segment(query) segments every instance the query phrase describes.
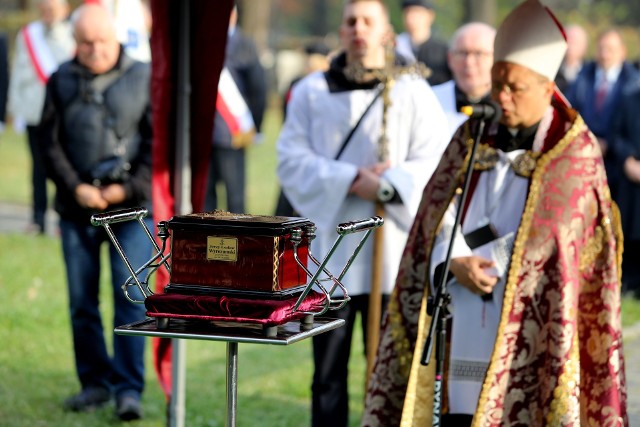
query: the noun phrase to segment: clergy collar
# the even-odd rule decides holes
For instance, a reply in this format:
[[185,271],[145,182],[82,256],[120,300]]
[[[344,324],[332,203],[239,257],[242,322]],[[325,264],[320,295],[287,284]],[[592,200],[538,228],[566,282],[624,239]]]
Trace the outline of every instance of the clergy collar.
[[504,152],[508,152],[520,149],[532,150],[533,144],[540,122],[539,122],[531,126],[530,127],[518,130],[514,135],[513,130],[508,128],[500,123],[495,139],[495,148],[502,150]]
[[460,89],[456,83],[454,86],[456,106],[456,111],[460,111],[461,107],[490,101],[490,94],[489,92],[484,96],[482,98],[473,100],[469,98],[467,94]]
[[[331,62],[328,70],[324,73],[330,92],[333,93],[356,90],[366,90],[376,88],[380,82],[378,79],[365,82],[356,82],[347,78],[344,72],[347,65],[346,60],[346,54],[343,52],[334,58]],[[399,55],[396,55],[396,65],[406,65],[406,60]]]

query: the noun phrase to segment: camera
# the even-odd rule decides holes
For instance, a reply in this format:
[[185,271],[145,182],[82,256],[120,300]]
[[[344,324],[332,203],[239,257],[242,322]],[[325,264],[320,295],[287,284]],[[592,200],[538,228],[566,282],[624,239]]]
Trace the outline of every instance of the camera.
[[96,186],[102,186],[115,183],[123,183],[128,179],[131,166],[129,162],[119,156],[113,156],[99,162],[96,166],[91,169],[89,175],[92,184]]

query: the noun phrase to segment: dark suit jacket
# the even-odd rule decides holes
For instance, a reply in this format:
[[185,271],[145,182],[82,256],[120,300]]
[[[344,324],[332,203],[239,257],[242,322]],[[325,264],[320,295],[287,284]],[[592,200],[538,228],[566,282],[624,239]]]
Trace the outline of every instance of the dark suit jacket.
[[[567,90],[566,97],[572,105],[582,116],[590,130],[598,137],[606,139],[608,143],[611,138],[612,119],[620,104],[625,88],[636,83],[640,78],[637,70],[628,62],[624,63],[616,83],[610,90],[601,111],[597,111],[595,106],[596,92],[595,83],[597,66],[595,62],[591,62],[584,65],[573,84]],[[611,191],[614,197],[618,194],[618,183],[622,173],[611,150],[607,150],[604,157],[605,167]]]
[[620,172],[618,184],[618,197],[615,198],[620,208],[625,241],[640,241],[640,184],[631,182],[623,172],[623,163],[630,156],[640,161],[640,103],[640,81],[629,87],[624,93],[614,116],[609,146],[612,154],[616,161],[616,167]]
[[607,97],[602,111],[597,112],[595,106],[596,89],[595,88],[595,76],[597,67],[595,62],[590,62],[585,64],[575,81],[568,89],[566,93],[566,97],[572,105],[581,115],[592,132],[599,137],[607,138],[610,130],[613,114],[620,102],[623,90],[625,86],[632,84],[640,78],[636,69],[628,62],[624,63],[617,81]]
[[431,37],[431,38],[418,47],[416,53],[416,60],[423,63],[432,70],[432,75],[426,80],[432,85],[437,85],[443,83],[452,79],[452,74],[448,66],[447,57],[448,47],[445,42]]
[[8,56],[7,39],[6,34],[0,32],[0,122],[6,122],[6,110],[8,91],[9,78],[8,61]]

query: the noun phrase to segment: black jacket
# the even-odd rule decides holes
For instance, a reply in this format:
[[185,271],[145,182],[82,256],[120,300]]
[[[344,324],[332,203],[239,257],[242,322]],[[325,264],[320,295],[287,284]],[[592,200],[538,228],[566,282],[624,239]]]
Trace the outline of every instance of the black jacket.
[[0,33],[0,122],[6,122],[6,108],[8,95],[9,77],[7,38],[4,33]]
[[640,80],[633,85],[628,87],[624,92],[619,106],[614,113],[613,121],[609,143],[609,148],[615,161],[616,169],[619,173],[618,190],[614,198],[618,204],[620,210],[625,241],[640,241],[640,184],[629,180],[623,170],[625,160],[630,157],[640,160],[640,119]]
[[[148,64],[135,61],[125,55],[122,51],[115,68],[100,76],[93,75],[75,59],[62,64],[47,82],[47,92],[39,132],[48,175],[57,186],[55,208],[62,218],[87,222],[91,214],[95,213],[81,208],[74,199],[75,189],[81,183],[99,184],[93,180],[93,174],[99,164],[119,153],[123,163],[130,169],[122,173],[123,179],[118,181],[124,185],[127,199],[122,205],[110,206],[109,210],[137,206],[148,206],[151,198],[151,148],[152,140],[151,113],[149,100],[150,70]],[[96,82],[108,75],[115,77],[101,94],[96,92]]]
[[453,78],[451,70],[449,68],[447,58],[448,46],[444,41],[431,37],[417,48],[416,55],[416,60],[423,63],[432,70],[432,74],[427,80],[432,86],[435,85],[441,84],[452,79]]

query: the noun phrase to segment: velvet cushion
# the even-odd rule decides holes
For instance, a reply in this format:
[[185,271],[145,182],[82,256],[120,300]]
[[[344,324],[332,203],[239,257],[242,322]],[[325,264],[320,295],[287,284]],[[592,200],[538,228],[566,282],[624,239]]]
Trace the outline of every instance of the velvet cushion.
[[294,312],[293,308],[299,297],[295,296],[281,300],[257,299],[243,298],[221,295],[191,295],[164,293],[153,294],[145,299],[145,305],[147,309],[147,317],[161,317],[215,321],[247,322],[260,324],[268,326],[279,325],[305,317],[304,311],[320,311],[326,299],[324,294],[312,290],[303,301],[298,310]]

